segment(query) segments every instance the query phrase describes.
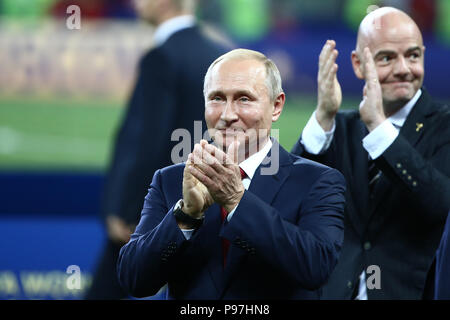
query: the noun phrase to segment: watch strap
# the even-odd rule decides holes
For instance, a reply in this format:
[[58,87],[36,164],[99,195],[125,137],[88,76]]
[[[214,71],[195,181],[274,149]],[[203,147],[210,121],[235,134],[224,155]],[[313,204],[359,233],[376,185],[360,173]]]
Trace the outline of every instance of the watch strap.
[[194,218],[191,216],[187,214],[182,211],[183,203],[183,199],[181,199],[175,204],[174,208],[173,213],[177,222],[180,222],[186,225],[190,228],[195,229],[199,228],[203,223],[204,219],[204,215],[200,218]]

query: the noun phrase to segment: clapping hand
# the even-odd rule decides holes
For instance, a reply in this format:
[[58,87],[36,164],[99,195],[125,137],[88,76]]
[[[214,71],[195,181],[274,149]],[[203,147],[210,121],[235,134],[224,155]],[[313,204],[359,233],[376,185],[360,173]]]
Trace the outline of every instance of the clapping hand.
[[316,117],[319,123],[325,131],[330,131],[336,114],[337,113],[342,102],[342,94],[340,85],[337,79],[337,75],[338,65],[335,63],[339,52],[335,49],[337,44],[332,40],[328,40],[324,46],[319,57],[318,86],[318,103],[316,111]]
[[186,169],[190,175],[198,181],[200,185],[204,186],[206,190],[202,190],[202,194],[209,195],[202,197],[207,200],[203,202],[208,205],[212,205],[211,201],[216,202],[228,212],[232,211],[240,201],[244,193],[244,187],[242,183],[239,167],[237,163],[238,156],[239,142],[232,142],[229,147],[226,154],[225,152],[203,140],[200,143],[195,145],[193,153],[189,155],[189,160],[192,165],[187,166]]
[[374,61],[370,50],[366,47],[364,50],[364,75],[366,84],[365,84],[363,92],[363,99],[359,107],[361,119],[366,125],[369,131],[372,131],[386,119],[383,109],[382,93]]

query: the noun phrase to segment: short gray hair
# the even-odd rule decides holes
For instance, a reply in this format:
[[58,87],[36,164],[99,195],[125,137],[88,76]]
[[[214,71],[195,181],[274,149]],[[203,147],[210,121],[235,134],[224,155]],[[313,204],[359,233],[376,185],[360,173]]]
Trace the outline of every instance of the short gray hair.
[[261,62],[265,66],[266,74],[266,85],[272,102],[274,101],[279,94],[283,92],[282,87],[282,82],[280,73],[275,63],[260,52],[246,49],[235,49],[228,52],[218,58],[211,64],[206,73],[204,80],[204,94],[206,97],[206,91],[211,72],[214,67],[221,62],[226,60],[241,59],[246,60],[244,59],[255,60]]

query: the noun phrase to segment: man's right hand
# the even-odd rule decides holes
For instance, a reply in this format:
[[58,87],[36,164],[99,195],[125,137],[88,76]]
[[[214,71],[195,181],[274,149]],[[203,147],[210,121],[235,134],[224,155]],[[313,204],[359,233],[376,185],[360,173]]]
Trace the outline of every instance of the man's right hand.
[[183,176],[183,206],[182,211],[187,214],[195,218],[200,218],[209,206],[213,204],[214,201],[205,185],[203,184],[189,172],[189,167],[194,166],[192,153],[190,154],[186,163]]
[[318,88],[318,103],[316,111],[316,118],[323,129],[327,132],[331,130],[336,113],[337,113],[342,102],[342,94],[340,85],[337,79],[337,74],[338,66],[336,63],[338,52],[336,49],[336,44],[334,40],[328,40],[324,46],[319,57]]
[[120,245],[122,245],[128,242],[132,233],[134,232],[134,226],[129,225],[122,219],[117,216],[113,215],[109,215],[106,219],[107,231],[109,238],[114,242]]

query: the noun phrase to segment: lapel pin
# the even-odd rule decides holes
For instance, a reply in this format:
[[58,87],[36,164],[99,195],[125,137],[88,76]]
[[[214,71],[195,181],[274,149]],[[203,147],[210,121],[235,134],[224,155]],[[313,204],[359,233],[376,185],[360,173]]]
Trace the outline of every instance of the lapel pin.
[[423,123],[416,123],[417,128],[416,126],[416,132],[419,132],[423,127]]

